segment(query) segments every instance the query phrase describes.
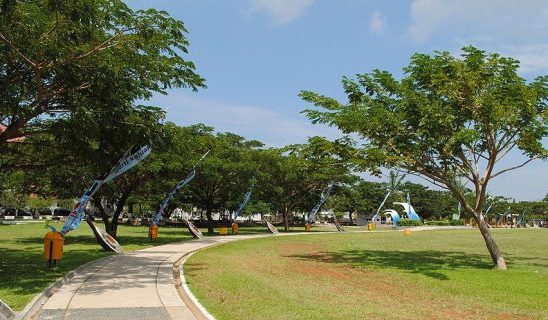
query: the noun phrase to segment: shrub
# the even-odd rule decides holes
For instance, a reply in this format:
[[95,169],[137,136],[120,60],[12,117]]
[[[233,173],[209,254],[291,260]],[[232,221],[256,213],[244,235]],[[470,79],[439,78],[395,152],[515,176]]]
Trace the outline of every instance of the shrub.
[[421,226],[422,224],[422,222],[421,221],[405,219],[403,219],[398,222],[398,226]]
[[433,226],[449,226],[450,224],[451,223],[447,220],[434,220],[430,221],[427,221],[425,224]]
[[464,220],[460,219],[462,220],[435,220],[426,222],[427,225],[438,226],[450,226],[448,225],[454,226],[458,226],[465,225]]

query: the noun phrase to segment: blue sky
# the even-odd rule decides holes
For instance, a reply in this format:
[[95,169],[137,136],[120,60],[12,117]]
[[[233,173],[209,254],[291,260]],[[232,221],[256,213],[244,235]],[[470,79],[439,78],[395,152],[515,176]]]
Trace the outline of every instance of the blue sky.
[[[195,93],[185,89],[171,90],[168,96],[157,96],[149,103],[165,107],[168,111],[167,120],[183,125],[201,122],[213,126],[220,131],[229,131],[276,146],[305,142],[309,136],[320,135],[330,137],[339,136],[336,130],[322,126],[313,126],[299,112],[308,106],[296,96],[300,90],[310,90],[340,99],[344,97],[341,87],[341,77],[368,72],[375,68],[387,70],[399,75],[413,53],[443,50],[458,54],[461,47],[470,44],[486,50],[517,58],[523,63],[520,72],[525,79],[548,74],[548,0],[507,1],[503,0],[224,0],[132,0],[127,3],[134,8],[154,8],[168,11],[172,16],[183,21],[189,31],[190,51],[188,58],[196,63],[198,72],[207,80],[208,88]],[[548,166],[546,162],[537,161],[519,170],[497,177],[492,183],[490,192],[522,200],[539,200],[548,192]],[[522,158],[515,152],[505,164],[515,164]]]

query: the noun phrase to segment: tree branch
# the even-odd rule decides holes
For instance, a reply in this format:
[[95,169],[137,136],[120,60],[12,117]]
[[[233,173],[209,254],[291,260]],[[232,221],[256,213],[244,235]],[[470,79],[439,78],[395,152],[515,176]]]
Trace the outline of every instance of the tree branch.
[[37,64],[31,60],[29,58],[19,51],[19,50],[4,34],[0,32],[0,39],[7,43],[16,53],[18,55],[28,64],[33,68],[37,68]]
[[531,158],[519,165],[512,167],[507,168],[500,171],[490,176],[491,179],[494,178],[499,175],[508,171],[509,171],[520,168],[532,161],[540,158],[540,156],[536,156]]
[[[65,64],[74,62],[85,58],[97,52],[99,52],[109,48],[117,44],[110,44],[109,46],[109,43],[126,32],[132,30],[130,29],[126,29],[117,32],[112,36],[103,42],[87,52],[83,54],[71,57],[64,60],[60,62],[60,66]],[[53,64],[53,62],[49,62],[48,65],[49,66]]]

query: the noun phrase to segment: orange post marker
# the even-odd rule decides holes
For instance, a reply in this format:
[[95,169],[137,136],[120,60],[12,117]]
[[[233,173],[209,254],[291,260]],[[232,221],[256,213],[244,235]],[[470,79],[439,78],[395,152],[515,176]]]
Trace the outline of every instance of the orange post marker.
[[232,234],[238,234],[238,229],[239,227],[237,223],[232,223],[231,227],[232,231]]
[[151,225],[150,227],[149,225],[149,230],[148,234],[149,240],[154,241],[157,239],[158,233],[158,229],[159,229],[157,225]]
[[46,234],[44,238],[44,260],[48,261],[48,265],[51,267],[56,265],[58,261],[62,260],[63,251],[64,239],[60,233],[51,231]]

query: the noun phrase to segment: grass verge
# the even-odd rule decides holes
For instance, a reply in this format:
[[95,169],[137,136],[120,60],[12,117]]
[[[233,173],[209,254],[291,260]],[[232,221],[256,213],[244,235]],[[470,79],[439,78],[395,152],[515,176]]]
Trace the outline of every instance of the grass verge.
[[[0,225],[0,298],[15,310],[22,310],[37,294],[70,271],[86,263],[112,254],[103,250],[96,242],[90,228],[84,223],[76,230],[69,233],[65,239],[63,258],[58,266],[53,268],[48,268],[43,258],[43,238],[49,229],[45,229],[43,224],[11,225]],[[125,251],[133,251],[156,245],[179,241],[192,238],[185,228],[161,228],[157,241],[153,244],[148,241],[148,226],[119,226],[118,237]],[[62,223],[53,223],[58,229],[62,228]]]

